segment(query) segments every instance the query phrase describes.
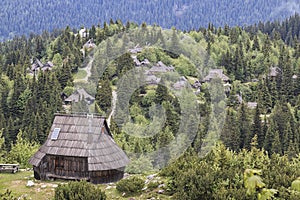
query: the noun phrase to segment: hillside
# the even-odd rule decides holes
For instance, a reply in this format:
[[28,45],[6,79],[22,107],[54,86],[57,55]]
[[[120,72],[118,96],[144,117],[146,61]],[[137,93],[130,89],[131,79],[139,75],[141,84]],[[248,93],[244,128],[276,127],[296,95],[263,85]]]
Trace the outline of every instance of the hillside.
[[114,20],[120,19],[124,23],[127,21],[134,21],[138,23],[146,22],[148,24],[152,24],[156,23],[165,28],[169,28],[173,26],[183,30],[197,29],[202,26],[207,26],[209,22],[221,27],[226,24],[231,25],[229,26],[251,24],[263,21],[282,19],[291,15],[300,10],[296,0],[262,0],[258,1],[232,0],[204,0],[200,1],[194,0],[169,0],[159,1],[155,0],[149,1],[143,0],[139,1],[115,0],[104,0],[100,1],[90,0],[57,0],[53,1],[49,0],[2,0],[0,10],[1,15],[0,30],[0,39],[5,39],[14,35],[27,34],[31,32],[39,33],[43,30],[52,30],[56,28],[62,28],[68,25],[78,28],[83,25],[88,27],[94,24],[98,24],[102,25],[104,21],[108,22],[111,18]]
[[[113,21],[102,27],[92,26],[84,32],[80,29],[73,29],[68,26],[60,31],[13,38],[0,44],[0,163],[19,163],[22,168],[32,168],[27,161],[45,141],[56,112],[90,112],[112,117],[110,121],[110,130],[115,142],[126,152],[131,161],[125,170],[131,177],[156,173],[158,182],[146,182],[144,175],[141,180],[123,179],[120,187],[105,189],[108,195],[125,196],[146,199],[163,195],[167,198],[182,199],[270,199],[275,196],[279,199],[299,199],[300,155],[300,54],[299,29],[289,27],[300,25],[300,19],[297,14],[281,23],[268,23],[244,27],[239,26],[219,28],[213,26],[185,32],[178,29],[164,29],[159,26]],[[25,178],[17,178],[23,185],[24,193],[30,192],[30,188],[24,188]],[[16,195],[20,195],[11,182],[9,189]],[[77,94],[77,100],[68,100],[73,94]],[[132,194],[124,192],[132,189],[125,186],[134,187]],[[37,189],[45,183],[37,181]],[[0,186],[0,198],[4,190]]]

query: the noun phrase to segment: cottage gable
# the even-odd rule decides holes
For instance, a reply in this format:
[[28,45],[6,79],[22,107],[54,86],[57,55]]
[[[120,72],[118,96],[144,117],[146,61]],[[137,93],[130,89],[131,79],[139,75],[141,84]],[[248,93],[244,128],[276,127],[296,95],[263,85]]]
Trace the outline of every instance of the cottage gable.
[[33,63],[32,61],[31,68],[28,68],[28,71],[32,74],[41,70],[44,71],[48,70],[52,70],[52,69],[54,66],[52,62],[51,61],[47,61],[44,65],[39,59],[35,59],[35,60]]
[[149,73],[153,74],[160,73],[172,72],[176,70],[175,69],[173,66],[167,66],[161,61],[159,61],[156,65],[152,66],[150,70],[149,69]]
[[215,78],[219,78],[224,82],[228,82],[230,80],[229,77],[228,77],[224,74],[222,69],[212,69],[208,72],[210,73],[205,77],[204,76],[203,82],[209,82],[213,79]]
[[74,93],[64,100],[66,104],[69,104],[73,102],[73,103],[77,103],[81,100],[85,100],[88,104],[90,104],[94,102],[95,98],[89,94],[83,89],[77,89]]

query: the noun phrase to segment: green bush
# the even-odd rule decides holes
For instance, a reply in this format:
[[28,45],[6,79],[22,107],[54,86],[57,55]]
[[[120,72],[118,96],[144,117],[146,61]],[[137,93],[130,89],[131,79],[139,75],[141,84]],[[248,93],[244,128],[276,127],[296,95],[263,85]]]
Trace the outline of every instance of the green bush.
[[149,185],[148,183],[147,187],[149,190],[153,190],[157,188],[159,188],[157,187],[161,184],[160,183],[156,181],[151,181],[153,182],[149,182]]
[[129,195],[132,195],[140,193],[142,189],[143,189],[145,185],[144,180],[138,177],[129,177],[131,178],[121,180],[117,183],[116,188],[120,193],[126,193],[127,197]]
[[71,182],[67,184],[63,185],[59,185],[55,190],[55,200],[102,200],[106,200],[106,197],[105,192],[103,192],[96,186],[92,184],[85,181],[81,181],[79,182]]

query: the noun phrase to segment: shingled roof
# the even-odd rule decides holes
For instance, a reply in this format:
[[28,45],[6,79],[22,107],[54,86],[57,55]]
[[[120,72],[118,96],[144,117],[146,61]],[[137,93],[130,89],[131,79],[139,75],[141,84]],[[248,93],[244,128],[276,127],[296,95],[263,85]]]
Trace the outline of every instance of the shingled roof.
[[172,66],[167,66],[161,61],[159,61],[156,65],[152,66],[150,70],[149,71],[149,72],[154,74],[157,73],[163,73],[175,71],[175,68]]
[[86,103],[87,101],[90,105],[95,99],[95,98],[89,94],[83,89],[77,89],[74,93],[64,100],[66,102],[73,102],[77,103],[82,99],[86,100]]
[[[34,166],[38,166],[46,154],[47,155],[71,156],[74,157],[87,157],[88,161],[88,171],[108,170],[121,168],[126,166],[129,162],[129,160],[125,153],[114,141],[110,133],[105,119],[99,116],[83,115],[75,115],[57,114],[55,118],[48,137],[46,141],[28,162]],[[60,128],[59,134],[57,139],[50,139],[55,128]]]
[[203,81],[206,82],[208,82],[215,78],[219,78],[223,81],[226,82],[230,80],[229,77],[227,77],[224,73],[223,75],[223,70],[221,69],[212,69],[208,72],[210,73],[205,77],[204,77]]

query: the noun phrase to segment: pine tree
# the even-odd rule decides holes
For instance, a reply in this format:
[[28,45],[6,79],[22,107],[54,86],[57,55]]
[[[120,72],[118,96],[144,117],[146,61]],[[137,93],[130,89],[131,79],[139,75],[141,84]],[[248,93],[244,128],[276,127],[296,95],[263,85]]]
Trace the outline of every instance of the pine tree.
[[258,90],[258,105],[260,105],[260,108],[263,113],[270,113],[272,109],[272,102],[270,93],[267,86],[266,81],[262,80],[259,84]]
[[220,65],[220,66],[224,66],[227,72],[227,74],[232,75],[234,75],[234,71],[232,63],[232,57],[231,53],[227,48],[226,53],[223,53],[221,58]]
[[250,146],[251,140],[253,137],[254,136],[250,130],[251,130],[250,120],[247,112],[246,107],[244,103],[242,103],[239,109],[238,114],[238,120],[240,136],[240,146],[241,150],[243,148],[250,149]]
[[260,115],[260,111],[259,106],[257,106],[255,112],[254,118],[253,120],[252,131],[252,135],[256,135],[257,137],[258,148],[262,148],[263,146],[265,136],[263,131],[262,128],[261,120]]
[[160,83],[157,87],[155,94],[155,103],[160,104],[162,104],[163,101],[167,101],[169,100],[169,96],[167,87],[161,84]]
[[255,50],[260,51],[260,47],[259,40],[257,35],[255,35],[253,41],[252,51],[253,50]]
[[229,38],[230,44],[234,44],[238,42],[239,32],[239,27],[235,27],[231,29],[230,28]]
[[283,61],[279,67],[281,68],[282,76],[281,89],[280,93],[289,103],[293,98],[293,89],[292,78],[293,74],[292,70],[292,66],[289,53],[285,48],[282,48],[282,49],[280,57],[283,57]]
[[164,36],[163,36],[161,28],[160,28],[157,35],[157,41],[159,41],[160,46],[164,49],[166,49],[166,44]]
[[269,36],[267,35],[262,48],[263,54],[265,59],[269,58],[271,49],[271,42]]
[[103,79],[105,80],[100,80],[98,85],[97,92],[95,100],[97,104],[98,106],[99,104],[100,109],[106,113],[111,107],[112,91],[110,84],[110,81],[107,79]]
[[115,62],[116,62],[116,66],[117,76],[121,77],[121,76],[125,74],[130,70],[134,68],[134,63],[131,57],[131,54],[127,52],[127,53],[124,54],[117,58]]
[[62,70],[59,71],[57,75],[57,78],[61,86],[61,89],[64,89],[67,85],[68,83],[73,82],[73,78],[71,70],[70,65],[69,65],[65,63],[64,63],[62,67]]
[[227,106],[234,108],[237,108],[239,104],[239,102],[238,98],[235,84],[232,84],[232,86],[229,93]]
[[285,155],[286,155],[291,159],[296,157],[299,152],[299,147],[297,143],[292,141],[289,141],[289,145],[286,151],[285,150]]
[[172,32],[171,43],[170,50],[175,53],[180,54],[181,51],[180,48],[179,40],[177,30],[174,28],[172,28]]
[[96,37],[96,27],[93,25],[89,31],[89,38],[91,39],[95,39]]
[[272,79],[271,81],[270,79],[270,87],[269,89],[271,98],[272,108],[274,107],[276,102],[278,99],[278,93],[276,83],[276,81]]
[[275,137],[275,133],[278,129],[277,125],[272,118],[271,120],[270,118],[270,121],[268,129],[267,129],[265,138],[264,143],[264,149],[270,153],[268,154],[271,154],[274,141]]
[[233,60],[233,72],[235,76],[236,80],[240,80],[243,81],[245,77],[243,77],[244,72],[243,71],[244,64],[243,51],[238,45],[235,50],[235,52]]
[[290,122],[288,121],[286,124],[286,125],[283,132],[283,136],[282,139],[283,137],[282,144],[283,150],[284,152],[288,150],[288,147],[291,145],[289,144],[291,140],[293,144],[294,140],[295,141],[293,132],[292,131]]
[[240,148],[240,132],[238,128],[238,125],[235,113],[233,112],[235,112],[232,108],[228,108],[227,111],[227,113],[225,121],[224,126],[221,132],[221,139],[224,143],[225,146],[235,151],[238,151]]
[[115,53],[113,47],[112,43],[109,37],[107,40],[106,38],[106,51],[107,59],[110,60],[113,58],[114,58]]
[[274,139],[272,143],[272,147],[270,151],[270,152],[274,153],[278,153],[278,154],[282,155],[282,148],[281,148],[282,146],[280,141],[279,132],[280,131],[275,131],[274,135]]

